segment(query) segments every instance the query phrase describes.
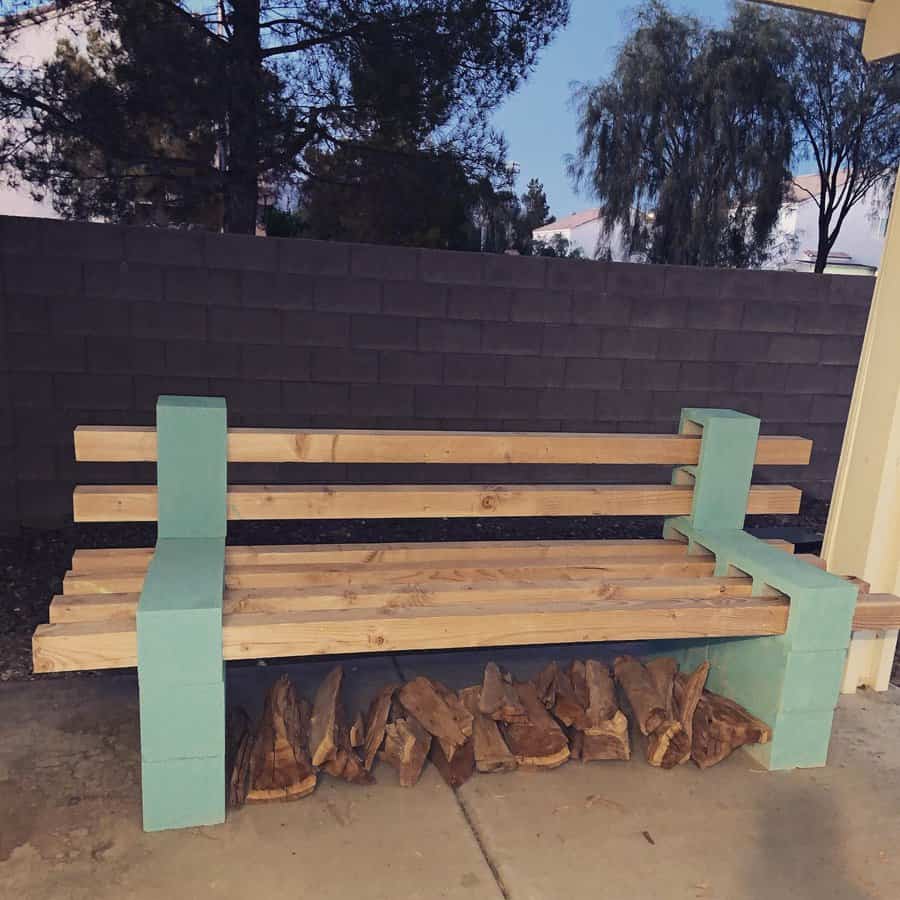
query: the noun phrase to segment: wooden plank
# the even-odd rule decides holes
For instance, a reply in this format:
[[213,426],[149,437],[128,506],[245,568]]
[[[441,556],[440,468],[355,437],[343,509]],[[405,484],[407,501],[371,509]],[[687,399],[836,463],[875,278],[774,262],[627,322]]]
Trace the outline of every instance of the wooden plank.
[[853,630],[883,630],[900,628],[900,598],[889,594],[881,594],[861,593],[858,599],[853,621]]
[[[705,577],[712,575],[714,560],[709,553],[688,556],[663,558],[645,557],[601,560],[588,562],[573,560],[562,562],[552,559],[536,560],[530,563],[483,560],[474,565],[461,560],[447,560],[421,565],[407,563],[385,564],[377,568],[356,564],[337,564],[317,566],[247,566],[225,567],[225,585],[226,589],[293,588],[327,585],[344,590],[366,586],[400,586],[415,584],[423,588],[433,582],[451,582],[469,587],[494,582],[549,580],[572,582],[602,581],[612,578],[675,576]],[[145,572],[105,572],[81,575],[68,572],[63,581],[64,595],[139,592],[143,586]]]
[[[657,464],[664,465],[697,464],[699,456],[699,437],[679,435],[530,432],[408,431],[247,428],[231,428],[228,433],[228,461],[233,462],[374,463],[476,463]],[[78,426],[75,430],[76,459],[80,461],[124,462],[156,460],[156,433],[154,427],[108,426]],[[805,438],[789,436],[764,436],[759,439],[756,463],[768,465],[806,465],[809,461],[812,442]]]
[[[721,595],[706,599],[565,602],[549,606],[543,603],[482,604],[395,610],[325,610],[274,616],[266,614],[238,614],[223,619],[223,655],[226,660],[405,650],[675,638],[740,636],[784,633],[787,624],[788,602],[766,598],[736,598]],[[40,625],[32,638],[35,672],[124,667],[136,664],[136,633],[125,622]]]
[[[376,566],[380,564],[402,562],[429,562],[450,559],[468,560],[470,564],[483,559],[512,560],[524,558],[529,560],[578,558],[589,560],[628,557],[684,557],[687,547],[685,542],[673,540],[636,539],[632,540],[599,540],[495,541],[400,543],[231,546],[226,548],[226,565],[295,565],[333,563],[356,563]],[[80,574],[115,571],[141,571],[146,569],[153,554],[153,548],[87,548],[75,550],[71,566],[73,573]],[[787,541],[770,540],[766,542],[788,552],[793,552],[793,545]]]
[[[689,515],[691,508],[692,488],[679,485],[348,485],[330,486],[308,485],[230,485],[228,492],[228,518],[232,520],[289,519],[427,518],[500,516]],[[156,487],[149,485],[93,485],[76,487],[73,499],[74,517],[77,522],[156,521],[157,509]],[[800,490],[790,486],[764,484],[751,487],[747,510],[748,514],[793,514],[799,512]]]
[[[373,585],[348,591],[330,586],[238,589],[229,589],[224,592],[223,614],[250,613],[282,614],[319,609],[395,609],[522,600],[539,601],[550,604],[573,600],[600,599],[661,599],[685,597],[704,598],[725,594],[732,596],[750,596],[753,582],[748,577],[674,577],[611,579],[607,581],[565,581],[550,579],[535,581],[506,581],[474,584],[440,581],[423,584]],[[50,622],[102,621],[112,619],[134,619],[140,593],[125,593],[64,594],[55,596],[50,604]]]

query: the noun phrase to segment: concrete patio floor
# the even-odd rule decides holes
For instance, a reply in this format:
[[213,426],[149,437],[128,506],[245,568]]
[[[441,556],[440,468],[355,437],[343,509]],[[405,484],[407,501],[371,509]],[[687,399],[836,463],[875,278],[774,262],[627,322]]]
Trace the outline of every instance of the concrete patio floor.
[[[690,764],[670,773],[649,768],[644,762],[568,764],[555,771],[476,776],[454,793],[429,765],[416,789],[402,789],[389,766],[377,766],[377,785],[356,787],[323,776],[313,796],[295,803],[248,807],[231,813],[225,826],[152,834],[141,832],[136,678],[129,674],[0,684],[0,897],[21,900],[248,898],[443,898],[564,900],[742,900],[746,898],[810,900],[900,897],[900,689],[841,698],[827,769],[763,773],[741,752],[704,774]],[[550,658],[592,655],[590,648],[388,656],[344,659],[350,712],[384,682],[427,673],[458,687],[476,681],[487,658],[498,659],[524,678]],[[282,666],[229,668],[229,701],[256,709],[267,685],[285,670],[308,697],[334,660]]]

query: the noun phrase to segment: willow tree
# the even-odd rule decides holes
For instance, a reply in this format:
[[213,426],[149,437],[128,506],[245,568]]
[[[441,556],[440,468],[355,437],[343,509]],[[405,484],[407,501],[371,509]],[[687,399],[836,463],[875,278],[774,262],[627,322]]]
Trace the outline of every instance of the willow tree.
[[594,193],[604,208],[603,222],[609,236],[616,225],[621,225],[629,252],[644,254],[652,262],[713,266],[751,266],[761,261],[767,252],[787,181],[793,144],[789,86],[783,76],[790,60],[790,45],[784,32],[756,9],[738,6],[724,28],[710,29],[693,16],[672,14],[661,0],[651,0],[636,10],[634,30],[619,50],[610,76],[597,84],[580,88],[577,94],[580,144],[569,169],[577,185]]

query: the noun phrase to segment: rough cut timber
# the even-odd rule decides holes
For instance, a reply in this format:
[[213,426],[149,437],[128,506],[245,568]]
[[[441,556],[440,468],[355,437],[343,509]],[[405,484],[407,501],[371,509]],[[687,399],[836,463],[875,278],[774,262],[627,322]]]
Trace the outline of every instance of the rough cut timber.
[[448,760],[452,759],[456,748],[461,747],[472,734],[472,716],[459,701],[453,693],[444,686],[423,677],[418,677],[400,688],[398,698],[404,709],[411,715],[433,736],[441,742]]
[[420,776],[430,749],[432,737],[413,716],[400,718],[385,726],[385,738],[383,748],[379,754],[380,758],[397,769],[401,786],[410,787],[416,784]]
[[506,743],[520,766],[553,768],[562,764],[569,758],[569,749],[567,737],[555,720],[549,714],[538,697],[535,687],[529,682],[520,682],[515,685],[518,695],[526,711],[528,719],[525,723],[504,724],[502,730]]
[[337,726],[338,709],[343,671],[341,665],[332,669],[320,685],[315,696],[310,731],[310,750],[313,765],[319,767],[335,757],[338,743]]
[[768,725],[750,714],[742,706],[720,695],[704,690],[697,704],[693,719],[693,736],[691,757],[702,770],[723,760],[735,749],[746,744],[757,743],[767,743],[771,738],[771,730]]
[[472,740],[476,767],[479,773],[488,773],[510,771],[517,767],[516,759],[509,749],[501,733],[497,722],[480,712],[479,707],[481,688],[476,685],[463,689],[460,693],[460,700],[473,717],[473,735]]
[[376,756],[384,740],[386,726],[398,685],[390,684],[381,689],[371,703],[366,717],[364,751],[364,769],[370,772]]
[[522,722],[527,721],[527,715],[524,707],[519,699],[511,677],[508,672],[502,672],[495,663],[489,662],[485,667],[483,681],[479,703],[479,711],[497,721],[509,723],[517,721]]
[[680,672],[675,676],[673,695],[675,711],[683,731],[686,736],[687,750],[682,752],[675,764],[685,764],[690,758],[693,745],[693,721],[697,706],[703,693],[710,666],[708,661],[703,661],[690,676]]
[[316,787],[316,775],[310,763],[305,744],[302,711],[292,684],[287,676],[282,676],[274,685],[267,696],[263,713],[252,740],[249,756],[248,787],[245,798],[247,802],[296,799],[308,795]]

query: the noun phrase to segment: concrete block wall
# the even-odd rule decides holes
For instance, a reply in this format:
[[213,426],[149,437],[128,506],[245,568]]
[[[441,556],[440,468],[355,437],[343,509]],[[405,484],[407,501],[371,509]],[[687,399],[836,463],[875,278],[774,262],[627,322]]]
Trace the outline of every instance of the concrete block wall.
[[[158,393],[224,394],[232,424],[283,426],[672,432],[682,406],[729,406],[762,417],[764,433],[803,434],[816,441],[812,466],[794,471],[760,472],[761,479],[787,477],[818,498],[830,495],[873,285],[869,277],[609,264],[119,227],[0,216],[0,527],[56,526],[70,518],[73,483],[153,479],[152,466],[74,464],[71,430],[78,424],[151,424]],[[447,466],[426,468],[429,480],[662,480],[664,472],[631,468]],[[425,466],[242,466],[235,476],[248,481],[384,481],[425,479]]]

